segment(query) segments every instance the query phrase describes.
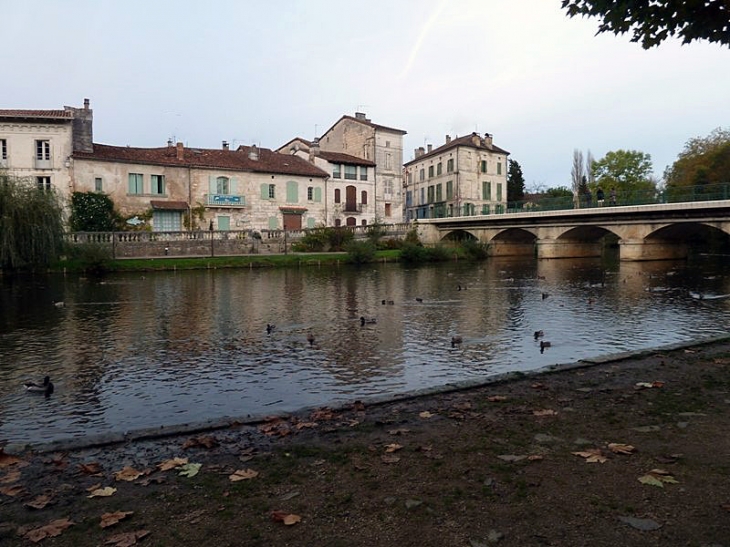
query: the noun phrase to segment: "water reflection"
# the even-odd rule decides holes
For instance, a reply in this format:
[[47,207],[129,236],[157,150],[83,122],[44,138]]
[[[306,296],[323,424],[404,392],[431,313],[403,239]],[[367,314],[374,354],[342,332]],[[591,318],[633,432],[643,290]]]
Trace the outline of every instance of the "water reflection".
[[[0,441],[37,441],[234,416],[267,413],[435,386],[510,370],[525,370],[615,352],[650,347],[726,332],[730,309],[728,269],[723,260],[704,257],[695,262],[618,263],[609,259],[551,260],[495,259],[477,264],[457,263],[419,267],[389,265],[278,270],[224,270],[113,276],[101,282],[78,277],[2,278],[0,306]],[[40,378],[49,373],[57,389],[51,399],[30,396],[21,390],[23,381]],[[542,354],[532,333],[541,329],[552,346]],[[377,323],[360,326],[360,316],[377,317]],[[463,342],[452,348],[451,336],[462,336]],[[309,332],[316,337],[313,346],[306,341]],[[61,300],[66,304],[61,309],[52,303]],[[267,334],[267,323],[277,326]]]

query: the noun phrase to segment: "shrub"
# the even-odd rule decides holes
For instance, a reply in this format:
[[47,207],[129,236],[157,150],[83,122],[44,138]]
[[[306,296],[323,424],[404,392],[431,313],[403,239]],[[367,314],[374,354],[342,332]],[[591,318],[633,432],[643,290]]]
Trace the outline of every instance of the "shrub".
[[113,231],[118,229],[121,223],[119,215],[114,209],[114,203],[108,195],[102,193],[92,192],[73,192],[71,199],[71,213],[69,221],[71,231],[96,232]]
[[461,242],[461,246],[462,250],[468,259],[475,260],[480,260],[488,258],[488,245],[473,239],[468,239]]
[[375,258],[376,249],[374,244],[369,241],[351,241],[346,245],[346,250],[348,254],[348,261],[356,264],[360,264],[372,262]]
[[81,244],[67,245],[66,250],[67,257],[73,261],[78,262],[83,271],[94,274],[100,274],[106,272],[108,269],[107,263],[112,259],[112,253],[109,245],[101,243],[85,243]]

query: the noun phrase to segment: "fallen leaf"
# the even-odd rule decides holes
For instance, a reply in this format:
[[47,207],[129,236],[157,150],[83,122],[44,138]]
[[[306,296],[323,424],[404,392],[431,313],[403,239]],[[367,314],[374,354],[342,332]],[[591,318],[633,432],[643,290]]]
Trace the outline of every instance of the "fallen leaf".
[[36,543],[48,537],[57,537],[66,529],[73,525],[74,523],[68,519],[57,519],[44,526],[28,531],[24,537],[35,543]]
[[402,459],[398,456],[393,454],[383,454],[381,457],[381,461],[384,463],[388,464],[397,463]]
[[576,452],[572,452],[572,454],[580,457],[584,458],[587,463],[606,463],[607,459],[602,453],[600,449],[588,449],[588,450]]
[[24,492],[24,487],[21,485],[14,485],[6,487],[0,488],[0,493],[12,497],[14,497]]
[[678,481],[670,474],[666,471],[661,469],[653,469],[638,479],[641,483],[655,486],[663,488],[665,483],[672,484],[678,484]]
[[5,453],[3,448],[0,448],[0,468],[6,467],[22,462],[21,459],[11,455]]
[[251,469],[242,469],[240,470],[236,470],[233,474],[229,475],[230,481],[234,482],[251,479],[256,477],[260,474],[256,471]]
[[533,415],[536,416],[540,417],[545,416],[554,416],[558,414],[558,412],[554,410],[550,409],[542,409],[544,410],[539,410],[533,411]]
[[106,544],[114,545],[116,547],[130,547],[138,543],[136,542],[150,534],[149,530],[139,530],[132,532],[117,534],[108,538],[105,543]]
[[503,461],[510,462],[508,463],[517,462],[525,459],[528,457],[525,455],[498,455],[497,458]]
[[337,416],[335,412],[328,408],[325,407],[320,409],[314,410],[310,415],[310,421],[316,422],[319,421],[326,421],[335,419]]
[[144,474],[143,472],[136,470],[130,466],[126,466],[121,470],[114,473],[115,479],[118,481],[125,481],[130,482],[135,480]]
[[487,398],[488,401],[493,402],[502,402],[507,400],[507,396],[496,395],[495,396],[491,396]]
[[532,389],[539,389],[537,390],[549,389],[544,384],[540,383],[533,383],[531,386]]
[[21,475],[21,471],[17,470],[9,472],[0,479],[0,484],[10,484],[16,482],[20,479]]
[[42,509],[53,502],[52,496],[45,494],[38,496],[29,502],[25,504],[28,507],[35,509]]
[[434,415],[428,411],[424,411],[419,413],[419,417],[426,419],[430,418]]
[[94,475],[99,474],[102,470],[101,465],[97,462],[93,462],[86,464],[79,464],[79,468],[81,472],[90,475]]
[[181,458],[177,457],[172,459],[167,460],[157,465],[158,469],[161,471],[165,471],[177,468],[182,466],[188,463],[188,458]]
[[361,401],[355,401],[352,406],[352,410],[358,412],[360,412],[365,411],[366,407],[364,403]]
[[188,463],[184,465],[180,468],[179,476],[180,475],[182,476],[193,477],[198,474],[202,464],[198,463]]
[[397,429],[389,430],[388,434],[393,435],[403,435],[409,433],[410,433],[410,429],[404,428],[399,428]]
[[101,497],[108,497],[113,495],[118,489],[111,487],[105,487],[103,488],[98,488],[92,491],[88,498]]
[[464,411],[471,410],[472,406],[470,402],[464,402],[460,403],[457,403],[453,405],[452,404],[452,408],[458,411]]
[[135,483],[144,486],[148,486],[151,484],[161,484],[165,482],[165,477],[160,475],[153,475],[140,480]]
[[397,451],[403,448],[403,446],[399,444],[395,443],[391,443],[393,444],[386,445],[385,450],[386,453],[392,453]]
[[613,453],[620,454],[629,455],[635,452],[636,450],[634,446],[625,444],[617,443],[609,443],[608,447]]
[[213,448],[219,445],[218,440],[214,437],[209,435],[207,436],[202,436],[196,437],[189,439],[183,444],[182,448],[184,449],[196,447],[201,447],[209,449]]
[[300,422],[296,424],[296,429],[299,430],[307,428],[314,428],[318,427],[318,423],[314,422]]
[[135,513],[132,511],[118,511],[111,513],[106,513],[102,514],[101,518],[100,527],[105,528],[116,524],[127,517]]
[[530,461],[540,461],[544,459],[545,458],[541,455],[529,455],[527,459]]
[[282,511],[272,511],[271,516],[273,520],[278,522],[282,522],[286,525],[293,525],[301,521],[301,516],[294,514],[289,513]]

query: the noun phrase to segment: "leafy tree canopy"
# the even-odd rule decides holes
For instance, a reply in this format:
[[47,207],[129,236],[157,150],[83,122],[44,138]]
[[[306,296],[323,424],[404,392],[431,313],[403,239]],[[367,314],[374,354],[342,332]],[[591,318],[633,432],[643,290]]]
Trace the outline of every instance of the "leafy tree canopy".
[[726,0],[623,0],[619,2],[612,0],[562,0],[562,8],[566,9],[569,16],[597,17],[602,20],[597,33],[610,32],[616,34],[632,33],[631,41],[640,43],[645,50],[658,45],[670,36],[677,36],[686,44],[696,40],[706,40],[730,46],[730,2]]
[[590,191],[595,192],[600,186],[608,196],[610,189],[614,189],[622,202],[653,197],[656,192],[656,182],[652,177],[653,166],[650,155],[639,151],[629,150],[615,150],[607,153],[604,157],[593,164],[593,173],[596,180]]
[[668,189],[681,187],[725,183],[730,183],[730,130],[717,128],[706,137],[697,137],[689,140],[675,162],[665,171],[664,176]]
[[525,188],[525,182],[521,167],[517,161],[510,159],[508,163],[509,164],[507,176],[507,202],[518,202],[524,200]]
[[568,188],[564,186],[559,186],[561,187],[549,188],[547,189],[544,194],[546,197],[555,198],[573,198],[573,192]]
[[71,207],[70,226],[73,231],[95,232],[106,231],[112,231],[116,229],[119,222],[117,214],[114,209],[114,204],[110,197],[103,193],[91,192],[73,192],[71,200]]

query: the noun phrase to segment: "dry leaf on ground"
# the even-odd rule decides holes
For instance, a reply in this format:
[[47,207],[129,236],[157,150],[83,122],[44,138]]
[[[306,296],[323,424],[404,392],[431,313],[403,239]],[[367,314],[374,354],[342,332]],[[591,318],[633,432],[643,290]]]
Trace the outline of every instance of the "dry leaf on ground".
[[335,419],[338,415],[329,408],[324,407],[320,409],[314,410],[310,415],[310,421],[314,422],[321,421],[326,421]]
[[628,455],[633,454],[636,450],[634,446],[625,444],[617,443],[609,443],[608,448],[613,452],[617,454],[621,454]]
[[29,531],[23,536],[27,539],[35,543],[37,543],[46,538],[59,536],[63,531],[73,525],[74,523],[68,519],[57,519],[44,526]]
[[13,485],[6,487],[0,488],[0,493],[1,493],[10,497],[14,497],[26,491],[22,485]]
[[545,416],[554,416],[558,414],[558,412],[554,410],[550,409],[544,409],[540,410],[537,410],[533,411],[533,415],[536,416],[540,417]]
[[103,488],[98,488],[92,491],[88,498],[103,497],[108,497],[113,495],[118,489],[111,487],[105,487]]
[[199,471],[203,464],[197,463],[188,463],[180,467],[180,471],[178,474],[182,476],[193,477],[198,474]]
[[495,396],[491,396],[487,397],[487,400],[491,402],[502,402],[507,400],[507,396],[496,395]]
[[184,449],[190,448],[199,447],[210,449],[215,447],[219,445],[218,440],[212,436],[209,435],[205,436],[200,436],[191,438],[186,441],[185,442],[182,447]]
[[293,525],[301,521],[301,516],[294,514],[288,513],[284,511],[271,511],[271,518],[275,521],[282,522],[286,525]]
[[300,422],[296,424],[296,429],[299,430],[307,428],[314,428],[318,427],[318,423],[316,422]]
[[424,411],[419,413],[419,417],[426,419],[430,418],[435,415],[428,411]]
[[106,513],[102,514],[101,518],[100,527],[105,528],[116,524],[127,517],[132,515],[135,513],[132,511],[117,511],[112,513]]
[[97,462],[91,462],[89,463],[85,463],[79,464],[79,468],[81,472],[90,475],[95,475],[101,473],[102,470],[101,465]]
[[584,458],[587,463],[604,463],[608,460],[602,453],[600,449],[589,449],[584,451],[572,452],[572,454],[580,457]]
[[130,547],[136,544],[140,540],[151,533],[147,530],[139,530],[137,531],[119,534],[109,537],[104,544],[113,545],[116,547]]
[[646,474],[637,479],[643,484],[651,485],[663,488],[665,483],[672,484],[678,484],[678,481],[670,474],[666,471],[661,469],[653,469]]
[[251,469],[243,469],[239,470],[236,470],[233,474],[229,475],[230,481],[235,482],[243,480],[248,480],[256,477],[260,474],[256,471]]
[[23,460],[14,456],[5,453],[3,448],[0,447],[0,468],[6,467],[12,465],[22,462]]
[[53,503],[54,501],[52,496],[48,494],[44,494],[38,496],[29,502],[25,504],[28,507],[35,509],[39,509],[39,510],[44,508],[48,505]]
[[165,471],[177,468],[182,466],[188,463],[188,458],[181,458],[177,457],[165,461],[157,465],[158,469],[161,471]]
[[125,481],[130,482],[135,480],[144,474],[144,472],[136,470],[130,466],[126,466],[121,470],[114,473],[115,479],[118,481]]
[[406,428],[399,428],[397,429],[392,429],[387,432],[391,435],[403,435],[409,433],[410,433],[410,429]]
[[386,453],[392,453],[397,451],[403,448],[403,446],[399,444],[395,443],[390,444],[386,445],[385,450]]
[[21,471],[17,470],[9,472],[3,476],[0,480],[0,484],[10,484],[16,482],[20,479],[21,475]]
[[381,460],[383,463],[390,464],[397,463],[399,462],[401,458],[400,457],[393,454],[384,454],[381,456]]

